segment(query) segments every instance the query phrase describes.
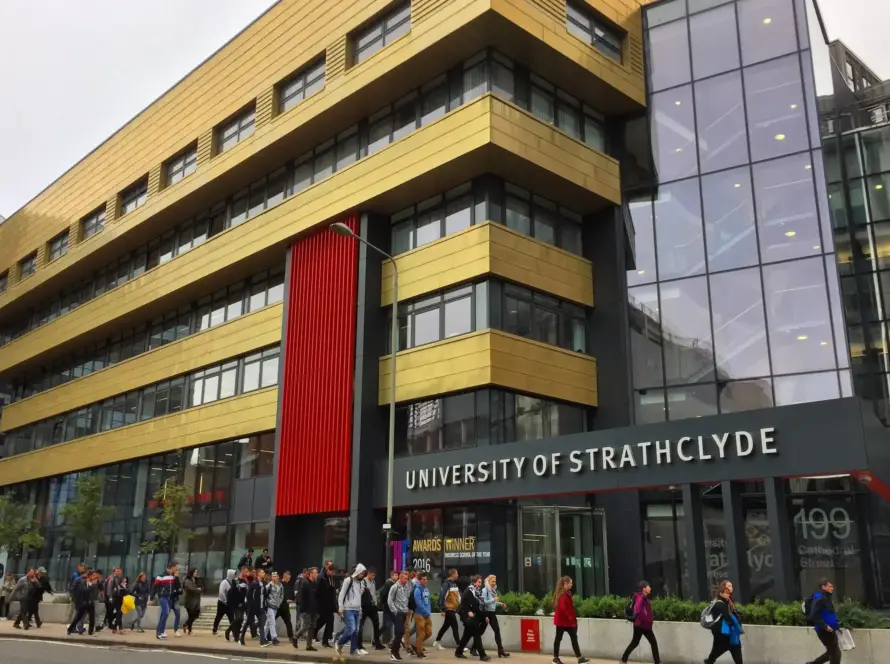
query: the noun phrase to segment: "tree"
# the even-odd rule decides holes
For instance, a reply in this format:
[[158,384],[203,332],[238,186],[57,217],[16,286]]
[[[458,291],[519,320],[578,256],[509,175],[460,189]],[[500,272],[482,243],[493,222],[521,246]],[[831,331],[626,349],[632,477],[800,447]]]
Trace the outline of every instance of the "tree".
[[19,555],[25,547],[39,549],[43,547],[45,539],[39,532],[39,525],[33,517],[35,506],[28,504],[15,502],[6,496],[0,496],[0,550],[5,550],[10,557]]
[[182,539],[190,539],[194,533],[185,526],[191,517],[191,507],[189,500],[193,495],[193,487],[173,481],[168,481],[157,490],[153,496],[161,507],[160,515],[148,519],[150,525],[154,531],[154,539],[142,543],[141,550],[148,553],[165,552],[171,555],[175,554],[177,543]]
[[103,529],[104,522],[111,518],[114,513],[114,507],[102,505],[103,481],[101,475],[80,475],[76,482],[76,496],[62,507],[60,513],[66,519],[67,532],[76,544],[82,545],[83,559],[88,558],[91,545],[103,543],[106,539]]

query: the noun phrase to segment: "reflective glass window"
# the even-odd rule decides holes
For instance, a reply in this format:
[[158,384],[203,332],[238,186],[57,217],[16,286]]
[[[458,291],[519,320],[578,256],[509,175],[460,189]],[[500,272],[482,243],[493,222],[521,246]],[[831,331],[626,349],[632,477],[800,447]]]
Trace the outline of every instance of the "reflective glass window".
[[802,87],[800,78],[801,72],[797,57],[790,56],[744,69],[744,81],[752,160],[757,161],[800,151],[809,148]]
[[630,330],[633,383],[636,389],[664,385],[662,350],[663,345],[657,287],[650,285],[628,289],[629,313],[630,317],[629,326]]
[[702,177],[704,217],[709,270],[713,272],[752,265],[758,263],[758,250],[751,182],[749,166],[716,173]]
[[711,275],[710,281],[714,337],[714,352],[716,360],[718,380],[722,381],[731,379],[764,376],[770,374],[760,275],[757,268]]
[[743,62],[746,65],[770,59],[797,50],[796,30],[793,5],[790,0],[744,0],[737,3]]
[[658,261],[660,278],[664,280],[703,273],[705,269],[700,193],[698,179],[692,179],[660,186],[654,205],[654,219],[656,232]]
[[716,385],[711,384],[670,388],[666,390],[668,419],[672,421],[718,414],[717,413]]
[[657,272],[655,256],[655,241],[653,225],[653,208],[651,199],[648,195],[638,200],[631,200],[628,205],[635,232],[635,247],[636,269],[628,272],[627,277],[628,287],[652,282],[657,280]]
[[659,179],[662,183],[695,175],[698,169],[696,151],[696,136],[691,87],[688,86],[655,94],[650,98],[651,132],[654,160]]
[[690,39],[692,47],[692,62],[694,77],[699,79],[735,69],[739,66],[738,37],[734,5],[724,5],[719,7],[690,17]]
[[646,60],[649,68],[651,90],[656,91],[677,86],[690,81],[690,57],[688,28],[686,20],[681,20],[649,29],[649,48]]
[[768,377],[754,380],[733,381],[717,383],[720,412],[725,413],[740,412],[768,408],[773,406],[772,382]]
[[740,72],[731,73],[695,83],[695,91],[697,122],[698,146],[702,172],[708,172],[748,163],[748,148]]
[[704,276],[691,279],[667,282],[660,285],[660,297],[665,376],[668,385],[713,381],[714,377],[714,362],[707,280]]
[[784,406],[793,404],[835,399],[840,397],[837,372],[814,373],[792,376],[782,376],[774,378],[776,406]]

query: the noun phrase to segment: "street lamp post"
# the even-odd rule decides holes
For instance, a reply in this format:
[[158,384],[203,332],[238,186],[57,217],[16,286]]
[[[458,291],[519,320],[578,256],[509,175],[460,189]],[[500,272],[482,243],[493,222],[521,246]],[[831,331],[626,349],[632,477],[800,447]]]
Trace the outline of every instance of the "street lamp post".
[[348,226],[341,222],[334,222],[329,228],[337,234],[357,240],[381,255],[392,264],[393,272],[393,306],[391,332],[390,399],[390,405],[388,439],[387,496],[386,522],[383,529],[387,532],[387,542],[392,528],[394,459],[396,392],[396,357],[398,345],[398,320],[397,315],[398,293],[398,272],[396,262],[393,257],[381,249],[358,235]]

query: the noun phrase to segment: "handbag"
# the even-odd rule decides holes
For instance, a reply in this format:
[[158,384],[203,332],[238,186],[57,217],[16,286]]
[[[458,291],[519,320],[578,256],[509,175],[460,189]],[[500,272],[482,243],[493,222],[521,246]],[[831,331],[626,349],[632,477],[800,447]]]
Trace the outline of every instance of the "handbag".
[[847,629],[839,629],[837,633],[838,644],[841,651],[849,651],[855,649],[855,644],[851,632]]
[[122,605],[121,609],[123,614],[127,614],[135,609],[135,599],[133,595],[125,595],[122,601]]

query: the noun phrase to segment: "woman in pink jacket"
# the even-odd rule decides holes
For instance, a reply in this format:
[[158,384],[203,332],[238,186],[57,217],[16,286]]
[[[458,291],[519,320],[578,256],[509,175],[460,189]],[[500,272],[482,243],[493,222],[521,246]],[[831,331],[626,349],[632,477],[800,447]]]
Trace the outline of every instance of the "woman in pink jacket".
[[660,658],[657,641],[653,632],[653,625],[654,619],[649,597],[651,593],[651,585],[646,581],[641,581],[638,585],[638,591],[634,593],[633,600],[634,617],[633,624],[633,636],[620,661],[626,664],[630,655],[638,646],[642,637],[646,638],[650,645],[653,654],[654,664],[660,664]]

